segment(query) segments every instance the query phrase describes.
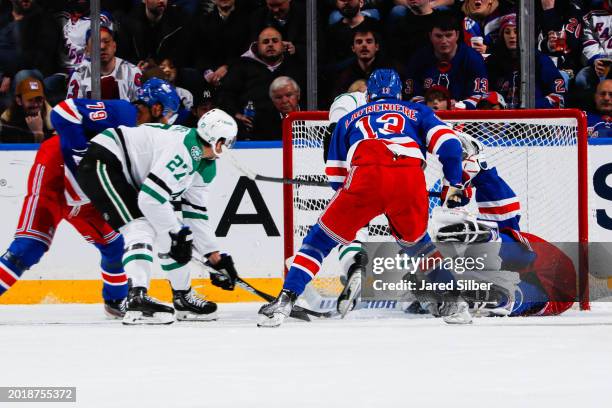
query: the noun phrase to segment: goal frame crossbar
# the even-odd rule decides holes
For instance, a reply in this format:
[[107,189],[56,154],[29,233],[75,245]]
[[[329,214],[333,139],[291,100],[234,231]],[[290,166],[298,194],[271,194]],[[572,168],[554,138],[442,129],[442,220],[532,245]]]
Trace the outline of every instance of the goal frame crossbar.
[[[577,146],[578,212],[578,235],[579,249],[578,272],[578,292],[580,308],[584,310],[590,310],[588,280],[588,151],[586,114],[578,109],[530,109],[528,110],[489,110],[439,111],[435,113],[443,120],[518,120],[522,119],[537,120],[556,119],[563,118],[576,120],[577,130]],[[293,148],[292,136],[293,124],[297,121],[328,121],[328,111],[302,111],[290,113],[283,121],[283,177],[289,179],[294,178],[292,165],[293,159]],[[284,246],[285,260],[294,254],[293,184],[284,184],[283,189],[284,229]]]

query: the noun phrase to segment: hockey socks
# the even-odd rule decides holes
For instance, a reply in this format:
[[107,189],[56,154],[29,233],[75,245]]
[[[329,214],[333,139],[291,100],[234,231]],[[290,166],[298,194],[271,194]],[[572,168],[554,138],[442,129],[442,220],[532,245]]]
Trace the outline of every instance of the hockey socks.
[[101,257],[101,262],[103,285],[102,297],[105,301],[110,302],[121,300],[127,297],[128,293],[127,275],[124,270],[122,260],[124,249],[124,243],[122,235],[118,235],[115,240],[105,245],[95,244],[96,248],[100,251]]
[[21,276],[28,269],[39,262],[44,253],[48,250],[48,245],[37,240],[26,238],[15,238],[5,253],[0,258],[0,296],[9,289]]
[[338,243],[325,233],[318,224],[315,224],[304,239],[301,248],[296,254],[294,259],[289,269],[283,288],[289,290],[298,295],[302,294],[306,286],[314,277],[318,272],[324,259]]

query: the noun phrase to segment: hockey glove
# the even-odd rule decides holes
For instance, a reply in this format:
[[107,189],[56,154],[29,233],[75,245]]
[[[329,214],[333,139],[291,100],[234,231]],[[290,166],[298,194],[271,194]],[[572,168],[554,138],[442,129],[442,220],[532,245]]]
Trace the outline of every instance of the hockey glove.
[[232,257],[223,253],[220,260],[215,264],[210,266],[214,269],[219,273],[211,273],[211,283],[215,286],[228,291],[234,290],[236,282],[238,275],[234,265]]
[[183,226],[177,233],[169,232],[171,239],[171,247],[169,252],[169,256],[173,259],[180,264],[187,264],[191,260],[193,248],[192,247],[192,233],[188,226]]

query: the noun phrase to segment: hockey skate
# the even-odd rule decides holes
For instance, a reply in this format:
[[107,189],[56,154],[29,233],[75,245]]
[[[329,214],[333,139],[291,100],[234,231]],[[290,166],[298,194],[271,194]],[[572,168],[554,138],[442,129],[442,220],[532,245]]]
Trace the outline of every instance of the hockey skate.
[[173,290],[173,303],[176,314],[176,319],[180,321],[207,321],[216,320],[217,316],[216,312],[217,308],[217,303],[206,301],[190,288],[186,290]]
[[130,290],[127,302],[127,309],[123,320],[123,324],[128,325],[159,324],[170,324],[174,322],[174,309],[152,298],[147,295],[147,289],[143,287],[135,287]]
[[104,300],[104,311],[107,317],[111,319],[122,319],[126,313],[127,307],[127,298],[117,300]]
[[283,289],[277,298],[270,303],[261,307],[259,311],[259,317],[257,325],[259,327],[277,327],[281,325],[285,319],[289,316],[294,305],[297,299],[297,294],[287,289]]
[[469,308],[468,303],[463,300],[459,298],[455,301],[451,301],[443,302],[438,308],[440,315],[445,323],[450,324],[472,324],[472,317],[469,312]]
[[365,268],[367,264],[367,254],[364,252],[359,252],[354,256],[355,262],[349,269],[347,276],[347,281],[342,292],[339,296],[337,302],[337,311],[341,314],[341,318],[344,318],[348,313],[354,309],[361,294],[361,290],[362,286],[361,282],[362,272]]
[[479,291],[483,293],[476,291],[467,291],[462,294],[469,304],[471,313],[476,317],[501,317],[510,315],[514,306],[515,300],[514,294],[504,287],[496,284],[491,284],[490,290],[486,291]]

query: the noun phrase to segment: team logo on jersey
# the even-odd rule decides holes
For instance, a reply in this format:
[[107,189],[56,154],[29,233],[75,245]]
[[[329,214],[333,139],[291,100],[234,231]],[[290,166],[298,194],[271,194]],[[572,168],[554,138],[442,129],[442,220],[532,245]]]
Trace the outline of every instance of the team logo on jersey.
[[190,151],[191,156],[194,161],[198,162],[201,160],[202,156],[202,150],[197,146],[193,146]]

